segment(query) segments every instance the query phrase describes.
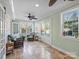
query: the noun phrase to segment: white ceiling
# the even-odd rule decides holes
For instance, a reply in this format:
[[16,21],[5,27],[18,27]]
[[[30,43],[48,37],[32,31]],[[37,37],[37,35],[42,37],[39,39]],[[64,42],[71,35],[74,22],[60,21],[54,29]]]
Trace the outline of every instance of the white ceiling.
[[[48,6],[49,0],[13,0],[14,8],[14,10],[15,18],[23,20],[27,19],[26,18],[25,16],[27,16],[27,11],[29,14],[29,12],[33,14],[37,17],[40,18],[41,16],[45,16],[45,14],[52,12],[50,11],[55,11],[57,9],[61,7],[61,8],[65,6],[68,7],[66,5],[70,4],[68,5],[72,4],[76,4],[74,3],[78,1],[76,0],[72,2],[66,1],[64,2],[63,0],[59,0],[51,7]],[[35,4],[39,4],[39,8],[38,6],[36,9]]]

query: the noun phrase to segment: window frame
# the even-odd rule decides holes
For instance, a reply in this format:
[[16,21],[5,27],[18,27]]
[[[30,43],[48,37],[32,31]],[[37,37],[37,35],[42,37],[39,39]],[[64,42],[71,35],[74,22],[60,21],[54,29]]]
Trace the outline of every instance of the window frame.
[[[15,22],[12,22],[12,34],[18,34],[19,32],[19,24]],[[18,33],[14,33],[14,29],[13,28],[14,24],[17,24],[18,26]]]
[[[74,10],[79,10],[79,7],[75,7],[77,8],[70,9],[65,11],[61,13],[61,36],[63,36],[65,38],[70,38],[75,39],[75,37],[73,36],[64,36],[63,33],[64,26],[64,22],[63,17],[64,19],[64,14],[68,13],[69,12],[76,11]],[[79,34],[79,17],[78,19],[78,36]]]

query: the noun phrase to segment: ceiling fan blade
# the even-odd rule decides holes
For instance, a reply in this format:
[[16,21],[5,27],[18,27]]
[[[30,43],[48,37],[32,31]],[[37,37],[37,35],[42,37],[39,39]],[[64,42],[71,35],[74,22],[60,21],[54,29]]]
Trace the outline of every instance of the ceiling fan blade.
[[53,5],[57,0],[50,0],[49,3],[49,7]]
[[32,18],[36,20],[39,18]]
[[29,20],[32,20],[32,18],[29,18]]
[[34,15],[30,17],[33,19],[37,19]]
[[28,20],[33,20],[33,19],[37,20],[37,18],[33,15],[30,13],[28,13],[28,16],[24,16],[30,19]]

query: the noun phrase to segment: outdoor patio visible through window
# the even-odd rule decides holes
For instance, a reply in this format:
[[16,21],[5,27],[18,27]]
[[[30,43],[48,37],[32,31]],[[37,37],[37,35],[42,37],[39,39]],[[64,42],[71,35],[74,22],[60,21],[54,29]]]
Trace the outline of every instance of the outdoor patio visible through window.
[[64,29],[63,27],[63,35],[66,36],[72,36],[76,38],[78,37],[78,25],[79,13],[79,9],[75,9],[75,10],[67,12],[63,14],[63,23],[64,21],[63,25]]

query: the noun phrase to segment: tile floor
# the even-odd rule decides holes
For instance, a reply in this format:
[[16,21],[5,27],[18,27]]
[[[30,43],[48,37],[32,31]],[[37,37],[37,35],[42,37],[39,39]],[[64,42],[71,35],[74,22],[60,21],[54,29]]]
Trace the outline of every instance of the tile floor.
[[49,46],[44,44],[40,42],[35,41],[33,42],[24,42],[24,47],[22,49],[22,47],[14,50],[14,53],[12,54],[7,55],[7,59],[53,59],[53,51]]

